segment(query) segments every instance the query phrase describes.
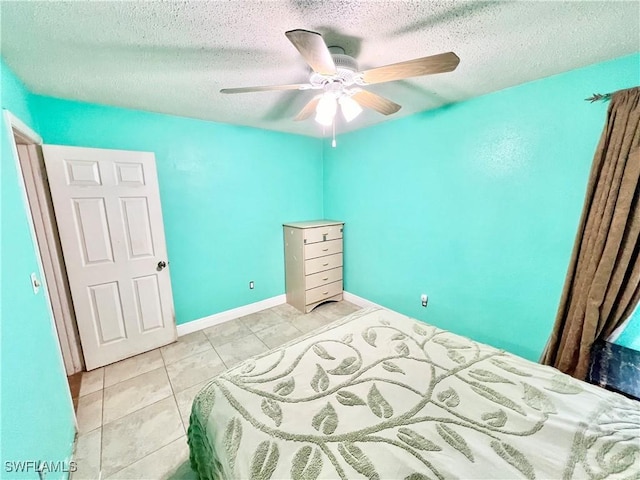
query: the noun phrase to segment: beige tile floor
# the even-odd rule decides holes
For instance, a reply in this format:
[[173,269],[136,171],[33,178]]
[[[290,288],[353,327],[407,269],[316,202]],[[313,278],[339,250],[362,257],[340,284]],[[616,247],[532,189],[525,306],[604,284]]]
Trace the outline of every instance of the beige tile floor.
[[247,358],[279,346],[299,336],[351,313],[360,308],[347,301],[323,304],[305,316],[286,303],[181,337],[175,343],[84,374],[81,380],[77,417],[79,433],[74,458],[79,469],[72,475],[72,480],[121,479],[196,479],[189,466],[186,436],[192,400],[200,389],[213,377]]

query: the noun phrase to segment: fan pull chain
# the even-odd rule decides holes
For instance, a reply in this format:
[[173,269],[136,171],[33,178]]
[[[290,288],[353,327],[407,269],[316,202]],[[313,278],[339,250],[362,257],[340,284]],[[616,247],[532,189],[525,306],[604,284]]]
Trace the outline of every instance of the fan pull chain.
[[335,117],[333,123],[332,121],[333,136],[332,143],[332,147],[335,148],[336,146],[335,129]]

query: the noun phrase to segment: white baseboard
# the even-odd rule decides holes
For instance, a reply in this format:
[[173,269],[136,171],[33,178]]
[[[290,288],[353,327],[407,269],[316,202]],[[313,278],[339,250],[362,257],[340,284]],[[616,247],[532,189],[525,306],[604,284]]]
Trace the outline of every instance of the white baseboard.
[[[221,312],[185,323],[177,326],[177,333],[179,337],[250,314],[282,304],[286,303],[286,295],[282,294],[264,300],[239,307]],[[351,293],[343,291],[343,299],[364,308],[371,307],[387,308]]]
[[188,322],[183,324],[177,325],[177,332],[178,336],[182,336],[216,325],[253,313],[279,305],[286,303],[286,295],[283,294],[260,301],[232,309],[221,312],[202,318]]
[[375,303],[351,293],[344,291],[343,296],[344,300],[348,301],[354,304],[364,308],[369,307],[377,307],[387,309],[387,308],[381,305]]

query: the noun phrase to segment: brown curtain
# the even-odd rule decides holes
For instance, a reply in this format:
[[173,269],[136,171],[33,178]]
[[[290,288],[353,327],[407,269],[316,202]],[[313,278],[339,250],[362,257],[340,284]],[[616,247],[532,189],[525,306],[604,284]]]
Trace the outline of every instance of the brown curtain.
[[596,151],[590,175],[581,219],[554,327],[541,361],[577,378],[584,379],[588,372],[591,348],[595,340],[608,337],[631,314],[640,297],[640,87],[613,93],[608,111],[605,127]]

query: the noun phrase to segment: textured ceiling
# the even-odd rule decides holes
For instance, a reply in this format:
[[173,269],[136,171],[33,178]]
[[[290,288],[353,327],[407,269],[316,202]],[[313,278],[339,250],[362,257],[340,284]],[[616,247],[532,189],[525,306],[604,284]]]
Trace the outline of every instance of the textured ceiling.
[[[311,91],[270,92],[224,95],[219,93],[220,88],[306,82],[309,69],[283,33],[296,27],[320,32],[328,45],[342,46],[364,69],[453,50],[462,60],[455,72],[367,87],[404,106],[398,113],[387,118],[370,110],[348,125],[338,122],[338,132],[362,127],[476,96],[640,50],[640,2],[580,2],[340,1],[241,1],[137,2],[1,2],[1,52],[4,59],[33,92],[46,95],[309,135],[322,135],[322,128],[311,120],[296,123],[291,119],[315,93]],[[579,96],[593,92],[575,92]]]

